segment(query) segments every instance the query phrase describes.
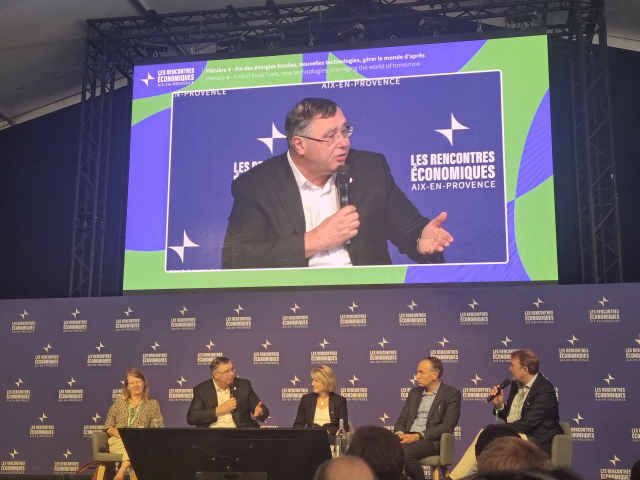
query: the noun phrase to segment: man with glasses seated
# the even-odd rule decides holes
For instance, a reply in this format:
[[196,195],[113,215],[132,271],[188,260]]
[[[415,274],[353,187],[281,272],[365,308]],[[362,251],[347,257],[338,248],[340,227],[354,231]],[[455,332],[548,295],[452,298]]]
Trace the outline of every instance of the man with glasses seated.
[[[351,149],[349,138],[353,132],[339,106],[331,100],[320,98],[306,98],[295,105],[288,113],[285,123],[288,145],[288,152],[269,159],[236,178],[231,185],[234,202],[230,216],[222,254],[222,267],[226,269],[314,267],[342,267],[362,265],[391,265],[387,239],[397,246],[399,251],[418,263],[444,263],[443,251],[454,239],[441,225],[446,218],[445,211],[431,221],[423,216],[395,183],[385,157],[376,153]],[[335,179],[338,167],[345,164],[350,166],[349,205],[340,209]]]
[[187,413],[187,421],[189,425],[206,428],[228,428],[259,427],[258,421],[263,422],[269,417],[269,411],[253,390],[250,381],[235,377],[235,369],[231,361],[225,357],[215,357],[210,366],[213,379],[201,383],[193,389],[193,399]]

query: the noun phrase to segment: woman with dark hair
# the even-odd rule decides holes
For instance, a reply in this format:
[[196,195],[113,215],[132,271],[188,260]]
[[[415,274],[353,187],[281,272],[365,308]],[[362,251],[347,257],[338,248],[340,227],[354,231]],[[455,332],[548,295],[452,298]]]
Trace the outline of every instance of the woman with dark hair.
[[346,455],[358,457],[365,461],[369,466],[378,480],[404,480],[403,470],[404,466],[404,452],[396,435],[392,432],[380,426],[363,426],[356,429]]
[[158,402],[149,396],[146,379],[142,371],[136,368],[132,368],[126,372],[125,379],[122,390],[122,395],[117,398],[109,410],[105,422],[105,430],[108,435],[109,450],[111,453],[122,454],[122,462],[114,480],[123,480],[124,475],[131,464],[118,430],[122,428],[157,428],[163,426],[163,420]]

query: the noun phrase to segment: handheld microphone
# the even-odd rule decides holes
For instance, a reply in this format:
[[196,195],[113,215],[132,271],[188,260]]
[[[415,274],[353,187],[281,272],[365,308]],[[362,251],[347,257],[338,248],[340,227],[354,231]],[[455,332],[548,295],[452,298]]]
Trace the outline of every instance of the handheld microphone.
[[[230,398],[234,398],[235,396],[235,387],[234,383],[230,383],[229,386]],[[234,413],[236,409],[232,409],[230,413]]]
[[[340,208],[344,208],[345,206],[349,205],[349,194],[350,172],[350,165],[345,164],[338,166],[336,178],[336,184],[338,188],[338,196]],[[350,244],[350,239],[348,239],[343,243]]]
[[488,403],[492,401],[502,390],[511,384],[511,380],[507,379],[505,379],[502,383],[502,384],[498,386],[498,390],[496,394],[497,395],[491,395],[487,398],[486,402]]

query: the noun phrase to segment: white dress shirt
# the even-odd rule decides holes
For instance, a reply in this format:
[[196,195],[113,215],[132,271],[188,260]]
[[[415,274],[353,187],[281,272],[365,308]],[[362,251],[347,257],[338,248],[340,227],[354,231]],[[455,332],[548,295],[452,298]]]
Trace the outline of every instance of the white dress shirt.
[[[339,211],[338,194],[335,179],[336,174],[332,175],[323,188],[314,185],[305,178],[292,161],[288,151],[287,157],[294,174],[295,179],[300,192],[304,213],[307,232],[311,231],[327,218]],[[331,249],[319,252],[309,258],[309,267],[344,267],[352,265],[347,249],[344,244]]]
[[[210,424],[209,428],[236,428],[231,412],[217,417],[217,421]],[[217,396],[218,406],[221,406],[225,402],[230,399],[230,389],[223,390],[218,387],[212,379]]]

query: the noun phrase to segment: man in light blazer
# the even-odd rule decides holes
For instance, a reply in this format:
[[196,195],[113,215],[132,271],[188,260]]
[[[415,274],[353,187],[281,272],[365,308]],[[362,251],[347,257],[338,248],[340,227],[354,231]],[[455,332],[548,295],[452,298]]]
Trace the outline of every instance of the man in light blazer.
[[460,391],[441,382],[443,371],[442,361],[435,357],[426,357],[419,363],[415,377],[419,386],[411,389],[408,394],[405,405],[393,430],[398,436],[405,454],[405,471],[412,480],[425,480],[424,472],[419,462],[423,458],[438,454],[440,450],[440,438],[443,433],[453,433],[460,417],[461,399]]
[[187,424],[204,428],[230,428],[259,427],[259,423],[253,418],[263,422],[269,417],[269,411],[253,390],[250,381],[235,377],[235,369],[231,361],[225,357],[217,357],[211,362],[212,380],[203,381],[193,389],[194,395],[187,414]]

